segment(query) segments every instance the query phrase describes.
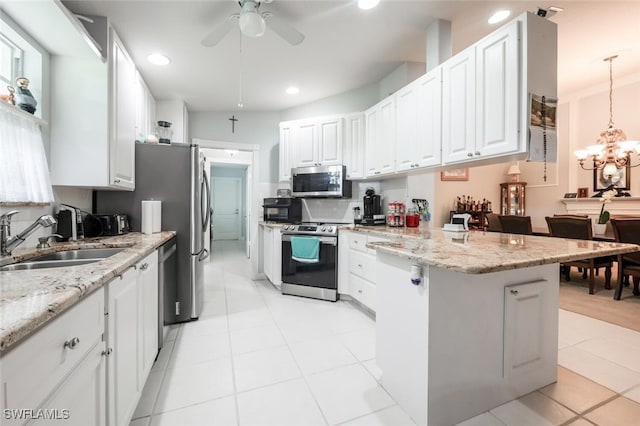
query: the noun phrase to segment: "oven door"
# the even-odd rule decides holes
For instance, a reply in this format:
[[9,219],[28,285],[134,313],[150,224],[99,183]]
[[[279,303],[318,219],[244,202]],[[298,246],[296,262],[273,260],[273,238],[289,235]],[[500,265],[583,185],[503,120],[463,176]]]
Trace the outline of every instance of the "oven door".
[[320,241],[319,262],[315,263],[306,263],[300,262],[292,258],[291,235],[287,234],[282,234],[282,282],[295,285],[313,287],[337,290],[337,237],[318,237]]

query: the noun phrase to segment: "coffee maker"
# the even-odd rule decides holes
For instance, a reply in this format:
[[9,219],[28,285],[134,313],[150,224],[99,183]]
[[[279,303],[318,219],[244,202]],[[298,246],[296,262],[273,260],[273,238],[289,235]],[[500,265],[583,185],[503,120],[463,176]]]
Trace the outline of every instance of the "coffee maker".
[[363,225],[385,225],[385,217],[382,213],[381,202],[381,196],[375,193],[373,188],[370,187],[366,189],[363,199],[364,211],[361,223]]

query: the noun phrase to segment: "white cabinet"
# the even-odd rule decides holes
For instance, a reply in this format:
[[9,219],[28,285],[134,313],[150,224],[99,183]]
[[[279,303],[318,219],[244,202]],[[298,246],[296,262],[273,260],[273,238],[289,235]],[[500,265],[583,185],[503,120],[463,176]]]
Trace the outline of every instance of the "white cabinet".
[[387,98],[365,111],[366,133],[366,155],[365,159],[366,165],[366,177],[382,175],[391,173],[395,171],[395,104],[393,96]]
[[90,33],[101,32],[93,38],[105,41],[104,50],[107,54],[106,64],[95,58],[81,58],[69,56],[53,56],[51,62],[51,124],[50,165],[52,185],[123,189],[134,189],[134,152],[136,108],[135,66],[116,34],[105,18],[96,17],[95,26],[88,29]]
[[475,144],[475,110],[476,106],[475,99],[475,47],[470,47],[451,58],[442,65],[443,92],[442,157],[443,163],[448,163],[468,160],[476,155]]
[[475,141],[476,149],[483,157],[487,157],[517,151],[519,146],[518,131],[519,68],[518,62],[520,22],[515,21],[504,28],[489,35],[476,44],[476,134]]
[[262,247],[263,255],[263,271],[266,277],[275,285],[279,287],[282,283],[282,267],[281,263],[282,255],[282,238],[280,229],[267,226],[263,226],[263,243]]
[[111,426],[128,424],[134,411],[157,352],[158,315],[157,311],[158,297],[157,289],[158,283],[157,251],[151,254],[108,284],[107,297],[107,350],[109,354],[107,369],[108,394],[107,396],[108,422]]
[[279,155],[279,182],[290,181],[291,175],[291,169],[293,166],[292,150],[293,126],[293,122],[282,122],[279,127],[280,134]]
[[156,250],[137,265],[139,271],[138,282],[139,308],[138,308],[141,319],[141,334],[140,343],[142,347],[139,365],[139,380],[143,385],[151,369],[158,352],[158,258],[157,251]]
[[329,117],[297,121],[293,123],[293,134],[292,145],[294,154],[293,159],[293,167],[318,166],[342,165],[343,145],[343,116],[336,116],[334,117]]
[[136,71],[136,136],[139,140],[150,134],[154,134],[156,123],[155,117],[156,113],[156,103],[154,98],[140,74]]
[[110,115],[114,118],[111,122],[110,158],[109,167],[110,182],[116,186],[131,189],[135,188],[134,153],[134,145],[136,136],[135,121],[136,113],[135,96],[136,90],[135,66],[115,32],[112,32],[112,74],[113,78],[112,87],[112,101]]
[[519,50],[519,35],[520,21],[514,21],[442,64],[443,80],[443,137],[442,146],[444,163],[453,163],[491,157],[516,152],[520,149],[520,141],[518,136],[519,98],[519,75],[520,69]]
[[542,326],[545,322],[544,315],[546,315],[544,289],[549,284],[545,281],[537,281],[528,283],[506,286],[504,290],[505,311],[504,316],[504,375],[513,377],[540,366],[544,359],[544,348],[545,330]]
[[108,411],[109,425],[114,426],[128,424],[134,411],[142,389],[138,373],[138,362],[139,354],[138,339],[139,333],[137,271],[129,268],[121,277],[114,280],[108,284],[108,314],[107,343],[110,354],[107,367]]
[[371,242],[384,241],[388,240],[387,238],[356,232],[341,231],[339,237],[339,260],[338,264],[339,268],[338,274],[339,278],[339,291],[343,294],[348,294],[364,306],[375,312],[376,308],[377,293],[375,284],[377,272],[375,250],[369,249],[365,246]]
[[348,179],[361,179],[365,177],[364,167],[365,161],[365,119],[363,113],[348,114],[345,118],[344,161],[346,168]]
[[[82,425],[103,425],[105,421],[105,400],[104,396],[105,382],[102,334],[104,329],[104,291],[100,288],[2,356],[1,360],[2,366],[0,386],[3,394],[0,403],[1,410],[16,409],[57,409],[59,417],[69,416],[65,424]],[[11,425],[25,423],[15,418],[11,419],[3,418],[3,424]]]
[[441,68],[436,68],[397,92],[395,96],[396,112],[395,124],[396,134],[395,138],[396,146],[396,171],[404,171],[424,167],[439,165],[442,158],[440,154],[441,140]]

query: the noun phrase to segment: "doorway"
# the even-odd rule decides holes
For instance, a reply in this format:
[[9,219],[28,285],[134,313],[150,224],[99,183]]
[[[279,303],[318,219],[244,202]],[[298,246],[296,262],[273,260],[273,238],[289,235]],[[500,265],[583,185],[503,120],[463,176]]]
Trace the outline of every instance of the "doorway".
[[246,182],[247,166],[234,166],[214,163],[211,168],[211,182],[212,236],[212,240],[246,240]]

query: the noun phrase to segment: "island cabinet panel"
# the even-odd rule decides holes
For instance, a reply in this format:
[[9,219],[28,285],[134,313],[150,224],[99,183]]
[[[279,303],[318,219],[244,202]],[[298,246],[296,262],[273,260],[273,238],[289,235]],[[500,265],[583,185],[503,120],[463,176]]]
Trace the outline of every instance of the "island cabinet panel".
[[[454,425],[556,381],[557,369],[558,301],[558,265],[554,264],[483,274],[467,274],[432,266],[422,266],[422,282],[418,285],[411,283],[417,266],[405,258],[377,252],[376,284],[378,299],[376,314],[376,358],[382,373],[382,384],[417,425]],[[505,368],[504,354],[509,354],[509,369]],[[517,298],[510,291],[518,291]]]
[[529,283],[504,287],[505,312],[504,337],[504,376],[513,376],[525,371],[538,367],[544,360],[544,307],[544,289],[549,284],[543,280]]

